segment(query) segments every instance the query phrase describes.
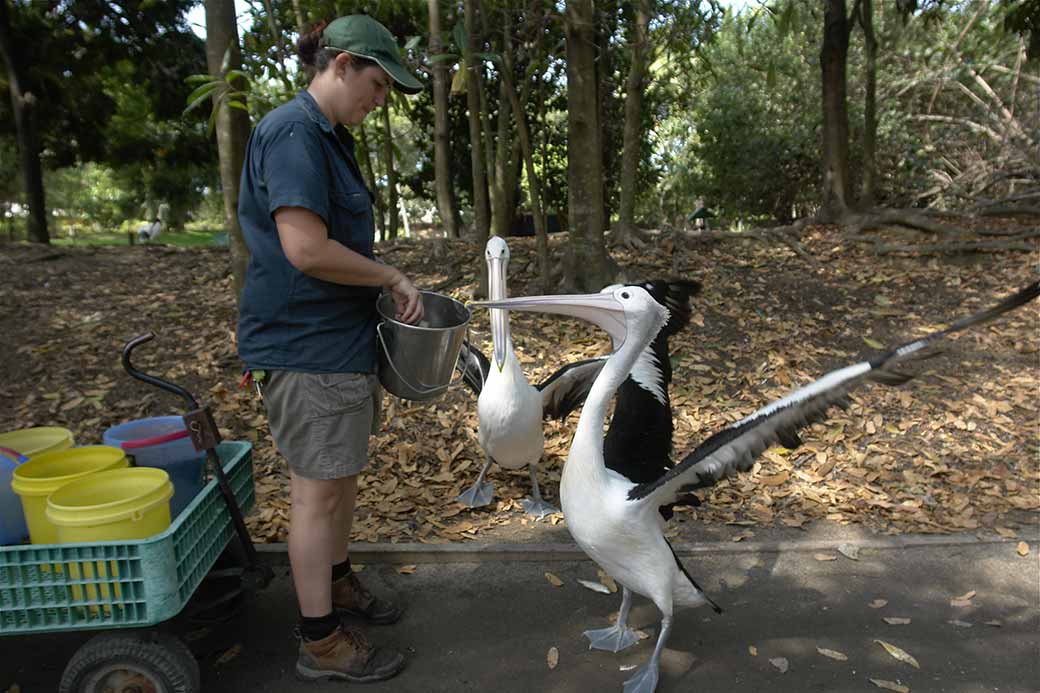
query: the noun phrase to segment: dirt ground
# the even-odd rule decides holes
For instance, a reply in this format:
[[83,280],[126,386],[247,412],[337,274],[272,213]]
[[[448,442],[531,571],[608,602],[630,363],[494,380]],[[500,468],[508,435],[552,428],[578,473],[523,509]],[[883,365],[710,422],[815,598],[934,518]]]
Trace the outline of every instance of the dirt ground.
[[[704,493],[702,507],[680,511],[671,533],[679,537],[726,536],[736,541],[784,527],[824,529],[830,522],[882,533],[974,531],[1010,535],[1020,524],[1035,522],[1040,506],[1038,407],[1040,303],[953,339],[945,353],[925,364],[918,378],[900,389],[868,388],[855,394],[852,407],[807,430],[799,450],[770,449],[752,472]],[[287,476],[270,438],[261,406],[250,389],[238,387],[242,369],[235,348],[235,314],[226,249],[151,246],[51,248],[0,244],[0,432],[45,424],[69,427],[80,444],[97,443],[108,426],[142,417],[185,413],[182,401],[129,378],[120,367],[120,351],[127,339],[153,330],[157,338],[134,353],[137,367],[181,384],[211,406],[226,438],[253,441],[258,505],[248,523],[260,542],[285,541],[288,515]],[[630,279],[663,276],[694,277],[705,284],[689,328],[670,343],[675,372],[672,390],[677,457],[720,428],[825,373],[984,307],[1037,278],[1038,252],[975,253],[951,256],[873,255],[867,246],[846,241],[837,227],[810,227],[801,240],[815,263],[782,245],[755,240],[677,242],[659,234],[644,251],[613,253]],[[517,501],[529,492],[526,473],[492,469],[497,505],[469,511],[451,500],[475,478],[484,457],[477,445],[475,399],[457,384],[442,399],[422,404],[386,397],[382,432],[372,440],[372,468],[362,479],[354,534],[356,541],[558,541],[566,538],[562,516],[533,522],[523,516]],[[414,277],[417,284],[469,301],[473,293],[484,251],[464,242],[402,239],[379,246],[381,257]],[[518,356],[535,383],[571,360],[606,351],[606,336],[579,322],[529,315],[511,315]],[[546,426],[546,451],[538,479],[547,498],[556,502],[560,472],[577,415]],[[510,295],[537,292],[533,238],[511,239]],[[486,315],[475,310],[470,336],[490,351]],[[1037,220],[1000,220],[985,222],[1034,227]],[[564,238],[554,235],[550,246],[562,254]]]

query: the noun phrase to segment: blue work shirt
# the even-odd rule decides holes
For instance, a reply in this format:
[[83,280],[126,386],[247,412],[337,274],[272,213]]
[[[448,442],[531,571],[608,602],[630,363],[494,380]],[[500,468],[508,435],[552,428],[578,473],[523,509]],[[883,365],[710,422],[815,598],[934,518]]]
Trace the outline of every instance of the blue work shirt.
[[333,373],[373,373],[376,369],[377,288],[343,285],[308,276],[292,266],[283,250],[272,214],[280,207],[302,207],[314,212],[325,222],[329,238],[366,257],[373,258],[374,233],[372,202],[355,157],[353,139],[342,126],[333,127],[306,89],[264,117],[250,136],[242,172],[238,216],[250,257],[239,307],[238,352],[248,368]]

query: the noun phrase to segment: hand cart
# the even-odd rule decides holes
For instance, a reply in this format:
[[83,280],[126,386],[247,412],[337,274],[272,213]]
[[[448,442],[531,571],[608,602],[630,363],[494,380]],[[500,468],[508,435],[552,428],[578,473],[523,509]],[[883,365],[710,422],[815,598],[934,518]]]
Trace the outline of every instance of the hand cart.
[[130,341],[123,349],[123,366],[130,375],[185,398],[190,411],[184,418],[197,450],[205,450],[211,479],[164,532],[143,540],[66,544],[0,546],[0,636],[67,631],[106,630],[81,646],[65,667],[59,689],[60,693],[100,693],[104,691],[160,691],[172,693],[199,693],[200,675],[197,662],[183,641],[154,627],[180,614],[235,535],[242,567],[235,572],[246,589],[262,588],[271,580],[271,568],[259,564],[241,515],[255,503],[250,446],[248,442],[222,442],[207,407],[199,408],[193,397],[182,388],[134,369],[130,362],[131,350],[155,336],[150,333]]

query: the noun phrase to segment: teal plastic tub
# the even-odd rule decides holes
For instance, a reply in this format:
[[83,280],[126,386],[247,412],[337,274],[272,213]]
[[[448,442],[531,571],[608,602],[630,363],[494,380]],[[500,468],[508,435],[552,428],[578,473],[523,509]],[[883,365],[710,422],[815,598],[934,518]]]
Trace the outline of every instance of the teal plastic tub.
[[[211,480],[165,531],[147,539],[130,541],[0,547],[0,635],[149,626],[165,621],[180,612],[235,533],[231,517],[216,480]],[[255,500],[250,443],[244,442],[223,442],[217,450],[234,494],[243,514],[251,508]]]

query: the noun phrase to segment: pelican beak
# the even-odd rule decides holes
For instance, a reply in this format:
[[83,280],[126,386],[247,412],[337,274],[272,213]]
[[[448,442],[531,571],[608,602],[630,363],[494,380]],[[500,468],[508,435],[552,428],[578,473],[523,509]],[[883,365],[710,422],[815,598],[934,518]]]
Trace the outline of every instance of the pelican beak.
[[[501,370],[504,366],[509,339],[509,325],[508,312],[504,310],[490,310],[490,322],[493,345],[494,364]],[[501,300],[506,298],[506,259],[499,257],[488,258],[488,272],[489,294],[491,300]]]
[[611,337],[615,351],[624,342],[627,332],[624,307],[610,294],[554,295],[506,298],[499,300],[476,301],[472,305],[493,309],[492,314],[498,309],[502,309],[559,314],[578,318],[591,323],[605,330]]

